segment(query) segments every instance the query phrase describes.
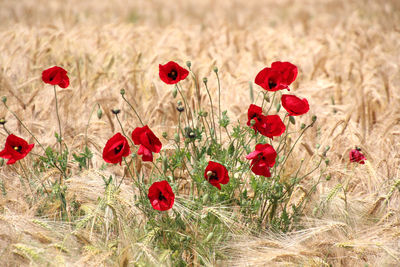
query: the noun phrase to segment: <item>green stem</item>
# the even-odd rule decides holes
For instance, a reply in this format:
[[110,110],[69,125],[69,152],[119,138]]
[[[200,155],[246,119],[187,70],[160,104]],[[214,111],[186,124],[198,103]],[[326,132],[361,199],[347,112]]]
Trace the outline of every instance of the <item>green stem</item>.
[[59,140],[56,141],[59,141],[60,151],[60,156],[62,153],[62,135],[61,124],[59,115],[58,102],[57,96],[56,85],[54,85],[54,92],[55,96],[56,112],[58,122],[59,132]]
[[127,103],[134,112],[142,125],[143,127],[145,124],[143,122],[135,109],[125,97],[126,96],[122,95],[123,100]]
[[97,103],[96,102],[93,106],[93,107],[89,116],[89,118],[87,124],[85,128],[85,144],[87,148],[88,146],[88,141],[87,134],[89,126],[91,119],[92,116],[96,106],[97,105],[100,109],[100,105]]
[[[218,93],[219,109],[219,120],[221,121],[222,116],[221,109],[221,92],[220,81],[219,77],[218,72],[215,72],[217,78],[218,88]],[[221,143],[222,141],[221,126],[219,122],[220,141]]]
[[212,98],[208,89],[207,83],[205,82],[204,84],[208,95],[209,97],[210,102],[211,106],[212,117],[213,129],[214,127],[215,140],[217,140],[216,127],[214,117],[213,105]]

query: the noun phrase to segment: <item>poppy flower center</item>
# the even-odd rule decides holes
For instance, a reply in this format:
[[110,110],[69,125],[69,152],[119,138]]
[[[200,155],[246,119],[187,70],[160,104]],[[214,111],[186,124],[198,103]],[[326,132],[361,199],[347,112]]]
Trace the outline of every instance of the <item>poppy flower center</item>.
[[14,146],[14,150],[18,152],[20,152],[22,150],[22,146]]
[[164,197],[166,196],[162,196],[164,195],[160,192],[158,199],[159,201],[166,200],[168,200]]
[[123,146],[122,144],[118,145],[114,150],[115,154],[117,154],[122,150]]
[[214,180],[218,180],[218,177],[216,173],[215,172],[211,172],[211,175],[209,177],[209,181]]
[[276,85],[276,82],[270,79],[268,81],[268,85],[270,89],[271,87],[271,89],[275,87],[276,87],[277,83]]
[[176,70],[170,70],[172,71],[168,73],[168,77],[172,79],[172,80],[176,80],[178,74]]

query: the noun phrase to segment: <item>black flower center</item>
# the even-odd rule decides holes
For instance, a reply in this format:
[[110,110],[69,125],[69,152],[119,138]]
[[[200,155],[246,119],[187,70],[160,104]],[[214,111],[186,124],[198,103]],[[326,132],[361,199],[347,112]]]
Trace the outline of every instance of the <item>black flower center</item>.
[[115,154],[117,154],[122,150],[123,146],[122,144],[118,145],[114,150]]
[[209,176],[209,181],[214,180],[218,180],[218,176],[217,175],[215,172],[211,172],[213,173]]
[[276,87],[277,83],[276,85],[276,82],[270,79],[268,81],[268,85],[271,90],[273,88]]
[[172,70],[168,73],[168,77],[172,79],[172,80],[176,80],[176,79],[178,75],[177,71],[173,69],[174,70]]
[[166,200],[168,200],[164,197],[166,196],[162,196],[164,195],[160,192],[158,199],[159,201]]
[[21,152],[22,148],[22,146],[14,146],[14,150],[18,152]]

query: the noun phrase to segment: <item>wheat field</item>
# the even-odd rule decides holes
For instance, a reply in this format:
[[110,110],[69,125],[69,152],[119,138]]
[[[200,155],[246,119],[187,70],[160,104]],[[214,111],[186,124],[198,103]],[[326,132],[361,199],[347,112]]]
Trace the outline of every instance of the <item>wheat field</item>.
[[[190,60],[197,77],[212,76],[213,66],[218,66],[222,85],[222,106],[234,121],[246,122],[249,99],[249,82],[253,82],[258,71],[277,60],[293,62],[299,69],[298,78],[291,88],[297,94],[307,98],[310,104],[310,112],[303,118],[308,121],[314,113],[318,118],[316,127],[305,135],[296,152],[296,158],[308,157],[311,165],[315,145],[330,146],[328,172],[331,180],[322,182],[316,190],[299,230],[278,236],[267,231],[256,235],[240,230],[230,242],[221,244],[220,250],[226,255],[225,260],[208,263],[220,266],[400,266],[400,98],[397,94],[400,87],[400,0],[262,0],[203,1],[183,0],[170,1],[152,0],[143,1],[33,0],[0,0],[0,96],[7,96],[8,105],[46,145],[55,145],[54,133],[58,128],[52,89],[41,81],[41,71],[56,64],[67,69],[71,82],[70,88],[59,91],[60,114],[65,141],[71,150],[80,150],[85,144],[85,130],[94,155],[92,168],[88,171],[74,175],[68,181],[68,199],[78,199],[84,209],[107,221],[107,216],[96,210],[96,200],[105,194],[98,168],[102,165],[102,149],[106,141],[118,128],[110,109],[121,108],[124,127],[132,129],[140,123],[120,97],[120,89],[125,89],[127,97],[158,136],[164,131],[172,133],[177,123],[176,100],[172,97],[171,88],[162,83],[158,76],[158,65],[173,60],[183,65]],[[1,188],[6,194],[0,194],[0,266],[133,266],[134,259],[129,252],[121,252],[119,258],[110,259],[114,247],[103,242],[103,237],[88,229],[72,231],[68,222],[57,220],[57,205],[38,212],[38,205],[30,205],[23,196],[29,188],[14,174],[18,167],[4,166],[0,169]],[[121,224],[136,214],[132,202],[132,187],[124,183],[118,200],[113,199]],[[33,143],[33,140],[11,113],[1,106],[0,117],[7,119],[7,128]],[[359,145],[368,160],[365,165],[349,164],[348,152]],[[134,245],[151,259],[156,253],[143,242]],[[99,103],[104,113],[101,119],[93,116],[88,126],[90,112]],[[344,194],[336,186],[349,181],[346,210]],[[43,181],[53,178],[55,172],[51,170],[36,179]],[[101,172],[122,175],[121,168],[115,167]],[[216,80],[209,78],[212,94],[216,96]],[[8,133],[0,130],[0,143],[4,143]],[[127,232],[121,242],[135,242]],[[188,82],[188,98],[193,98],[193,89]],[[255,93],[262,91],[254,84]],[[200,92],[205,100],[207,92]],[[113,234],[105,228],[105,234]],[[29,158],[23,163],[29,165]]]

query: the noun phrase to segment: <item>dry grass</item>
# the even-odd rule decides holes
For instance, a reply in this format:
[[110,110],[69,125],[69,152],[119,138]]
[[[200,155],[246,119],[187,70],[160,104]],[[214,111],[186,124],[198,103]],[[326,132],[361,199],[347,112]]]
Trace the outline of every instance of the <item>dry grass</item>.
[[[199,77],[211,76],[213,66],[217,65],[221,72],[223,108],[228,110],[231,117],[244,121],[247,106],[242,99],[249,99],[248,82],[253,80],[258,71],[275,60],[288,60],[299,66],[300,73],[292,91],[309,99],[312,111],[303,120],[309,120],[312,114],[318,114],[318,125],[304,137],[295,158],[301,158],[318,143],[331,146],[329,172],[332,178],[318,187],[300,231],[279,237],[268,232],[258,237],[240,236],[231,244],[226,244],[226,251],[231,252],[230,264],[240,266],[304,265],[309,266],[359,266],[366,262],[371,266],[398,266],[400,262],[400,196],[399,192],[400,126],[398,89],[400,85],[400,2],[379,0],[349,1],[345,0],[261,1],[256,0],[214,1],[130,1],[62,1],[26,0],[16,1],[0,0],[0,95],[7,95],[9,104],[44,144],[54,144],[54,133],[57,128],[52,88],[43,84],[40,79],[41,70],[58,64],[69,71],[72,86],[60,91],[61,119],[66,142],[71,149],[78,150],[84,146],[84,131],[93,105],[99,102],[106,114],[101,120],[92,119],[88,132],[90,147],[95,153],[93,168],[101,166],[101,149],[118,125],[111,119],[110,108],[123,108],[123,122],[128,129],[139,124],[119,95],[119,90],[125,87],[128,98],[158,135],[176,125],[175,103],[168,88],[158,78],[158,64],[173,60],[183,63],[190,59]],[[107,258],[111,248],[94,246],[99,237],[86,232],[73,235],[67,225],[54,221],[49,210],[46,218],[35,218],[35,208],[26,203],[24,184],[5,166],[0,171],[0,179],[8,195],[0,195],[0,254],[3,261],[11,265],[111,265]],[[79,197],[89,211],[96,212],[96,198],[104,195],[101,178],[93,171],[70,180],[71,198]],[[368,158],[368,165],[348,165],[348,151],[356,145],[360,146]],[[126,219],[136,211],[130,206],[131,192],[128,186],[122,188],[123,207],[116,213]],[[0,108],[0,116],[6,116],[8,128],[22,137],[30,137],[5,108]],[[336,185],[349,180],[348,209],[346,213],[343,192],[333,192]],[[120,264],[134,260],[126,250],[121,255]],[[215,94],[215,80],[210,78],[208,83]],[[51,172],[36,179],[51,179]],[[6,135],[2,130],[0,139],[4,141]]]

